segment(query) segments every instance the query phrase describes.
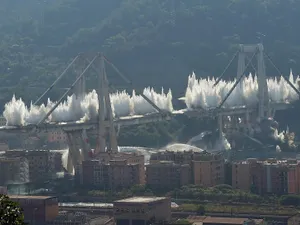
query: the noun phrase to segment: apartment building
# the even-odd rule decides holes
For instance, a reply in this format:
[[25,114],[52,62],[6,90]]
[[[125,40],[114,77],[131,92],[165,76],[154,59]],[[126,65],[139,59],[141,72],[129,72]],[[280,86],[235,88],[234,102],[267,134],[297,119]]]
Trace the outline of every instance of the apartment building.
[[296,194],[299,193],[300,182],[299,181],[300,168],[299,163],[295,160],[283,160],[269,159],[264,161],[260,161],[256,159],[248,159],[244,161],[234,162],[232,165],[232,184],[233,188],[235,188],[247,191],[252,191],[259,194],[278,194],[278,195],[290,193]]
[[160,161],[171,161],[177,164],[191,164],[192,161],[195,155],[199,155],[203,154],[201,152],[185,151],[159,151],[159,152],[152,154],[151,155],[150,160],[150,164],[162,162]]
[[288,163],[288,172],[287,177],[288,181],[288,194],[299,194],[300,192],[300,162],[299,164],[297,160],[289,160]]
[[184,165],[177,164],[171,161],[160,161],[162,162],[147,165],[146,168],[146,185],[152,189],[161,190],[171,190],[175,188],[179,188],[182,186],[186,185],[191,184],[192,177],[191,176],[191,168],[189,164],[182,164]]
[[29,164],[26,158],[18,157],[14,158],[10,158],[2,157],[4,158],[0,158],[0,185],[3,185],[15,183],[25,183],[29,181]]
[[67,136],[65,132],[63,131],[52,131],[54,132],[49,132],[48,135],[48,141],[49,143],[62,144],[67,145]]
[[9,150],[5,152],[4,156],[8,158],[22,157],[27,159],[29,167],[29,181],[32,182],[41,182],[51,177],[51,173],[55,173],[54,169],[55,170],[58,169],[58,165],[52,165],[58,163],[57,160],[57,156],[54,156],[50,151],[46,150]]
[[264,162],[264,192],[266,193],[279,194],[277,195],[287,194],[288,192],[288,172],[289,168],[287,163],[286,161],[272,160],[268,160]]
[[264,171],[262,162],[261,162],[256,159],[248,159],[244,161],[242,161],[234,162],[232,166],[232,187],[238,189],[244,190],[247,191],[251,190],[257,193],[263,193],[264,191],[263,189],[264,185],[263,183]]
[[[108,157],[100,159],[91,160],[82,162],[81,168],[76,167],[76,171],[81,172],[81,178],[76,175],[81,184],[87,187],[94,187],[106,189],[117,190],[125,188],[129,188],[136,184],[145,184],[145,178],[144,157],[140,155],[136,154],[112,154],[110,161]],[[104,155],[107,156],[107,154]]]
[[212,187],[220,184],[224,184],[225,180],[224,169],[225,160],[222,154],[212,154],[204,152],[205,153],[194,155],[192,163],[193,183],[197,185],[200,185],[204,187]]
[[150,165],[158,163],[161,161],[171,161],[177,164],[182,165],[186,164],[190,165],[191,171],[191,183],[198,185],[201,185],[205,187],[211,187],[219,184],[223,184],[225,182],[224,167],[225,160],[223,154],[213,154],[203,151],[205,152],[181,151],[183,152],[167,151],[162,151],[151,155],[150,161]]

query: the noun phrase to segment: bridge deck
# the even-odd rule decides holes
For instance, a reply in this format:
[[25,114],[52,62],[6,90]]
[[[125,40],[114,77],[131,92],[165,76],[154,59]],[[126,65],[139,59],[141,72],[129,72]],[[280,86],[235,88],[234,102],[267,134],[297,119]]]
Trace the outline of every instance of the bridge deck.
[[[76,122],[72,122],[50,123],[45,123],[38,126],[32,124],[24,126],[4,126],[0,127],[0,131],[11,132],[27,132],[31,130],[36,129],[39,131],[52,132],[50,131],[61,129],[67,131],[81,130],[83,129],[88,130],[97,129],[98,125],[97,121],[82,122],[78,121]],[[117,126],[125,126],[142,124],[155,122],[169,120],[172,118],[168,115],[163,115],[159,113],[152,113],[154,114],[144,115],[146,116],[140,115],[131,116],[116,118],[113,123]],[[109,122],[105,121],[105,126],[109,128]]]
[[[154,113],[146,115],[139,115],[131,116],[116,118],[114,122],[116,126],[125,126],[142,124],[155,122],[167,120],[170,120],[172,115],[184,115],[191,117],[204,117],[220,115],[236,115],[243,114],[247,112],[252,112],[258,109],[255,108],[248,108],[245,106],[239,106],[241,107],[223,108],[217,110],[215,109],[204,110],[202,109],[196,109],[192,110],[188,109],[184,109],[176,111],[174,111],[170,114],[163,115],[159,113]],[[73,122],[51,123],[45,123],[37,127],[36,125],[16,126],[6,126],[0,127],[0,131],[11,132],[27,132],[33,129],[37,129],[37,131],[43,131],[47,132],[60,129],[67,131],[80,130],[84,129],[87,130],[92,130],[97,129],[97,121],[91,121],[89,122]],[[284,110],[291,107],[291,104],[279,103],[273,103],[269,105],[272,109],[279,110]],[[105,121],[105,126],[109,128],[109,123]]]

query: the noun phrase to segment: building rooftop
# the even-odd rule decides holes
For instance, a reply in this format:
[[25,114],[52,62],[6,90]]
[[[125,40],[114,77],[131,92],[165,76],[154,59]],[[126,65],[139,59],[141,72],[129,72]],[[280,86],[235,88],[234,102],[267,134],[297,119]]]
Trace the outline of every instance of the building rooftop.
[[115,201],[115,203],[149,203],[158,201],[166,199],[166,197],[132,197],[130,198],[123,199],[121,200]]
[[12,199],[37,199],[44,200],[48,199],[55,198],[55,196],[36,196],[20,195],[9,195],[8,197]]
[[[243,224],[247,221],[249,221],[249,219],[247,218],[239,218],[221,217],[202,216],[190,216],[189,215],[188,220],[194,224],[208,223],[211,224]],[[256,224],[260,224],[264,221],[261,219],[256,219],[252,221],[256,222],[254,223]]]

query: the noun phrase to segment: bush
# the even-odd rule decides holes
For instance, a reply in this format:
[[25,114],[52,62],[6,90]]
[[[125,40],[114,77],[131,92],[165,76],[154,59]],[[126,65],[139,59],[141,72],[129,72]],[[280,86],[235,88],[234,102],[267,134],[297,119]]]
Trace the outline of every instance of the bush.
[[281,196],[279,200],[279,202],[281,205],[290,206],[298,206],[300,203],[300,196],[294,195],[283,195],[285,196]]
[[24,220],[24,216],[22,212],[22,210],[18,205],[17,203],[11,201],[8,197],[4,195],[0,195],[0,224],[3,225],[25,225]]

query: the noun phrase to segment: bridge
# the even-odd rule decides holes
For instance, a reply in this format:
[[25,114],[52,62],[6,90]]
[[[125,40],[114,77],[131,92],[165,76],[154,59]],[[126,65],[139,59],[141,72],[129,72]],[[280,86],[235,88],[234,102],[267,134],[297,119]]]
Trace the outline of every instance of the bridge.
[[[242,128],[246,131],[257,118],[273,117],[278,110],[284,110],[290,107],[293,100],[297,100],[300,94],[298,80],[294,81],[293,77],[285,78],[265,52],[261,44],[255,45],[240,45],[240,47],[222,74],[218,79],[197,80],[195,75],[190,76],[186,94],[184,98],[187,108],[178,110],[173,109],[171,92],[158,94],[149,88],[137,95],[134,91],[132,96],[124,92],[111,93],[116,92],[115,88],[109,83],[106,71],[106,65],[109,65],[130,88],[134,89],[134,84],[111,62],[101,53],[96,54],[92,59],[83,54],[79,54],[66,68],[51,85],[33,104],[29,110],[21,100],[14,99],[5,106],[5,110],[3,114],[7,120],[7,126],[0,127],[0,131],[11,132],[19,132],[27,134],[38,132],[47,132],[61,129],[67,133],[70,150],[74,162],[80,163],[79,149],[84,150],[84,158],[88,157],[87,152],[91,150],[87,140],[87,131],[96,133],[98,140],[96,154],[103,152],[107,149],[112,152],[117,152],[117,136],[115,128],[125,126],[169,120],[176,115],[183,115],[200,118],[207,117],[218,118],[220,134],[221,136],[225,127],[230,127],[236,129]],[[68,72],[72,67],[76,75],[76,79],[56,103],[50,102],[46,105],[37,106],[41,101]],[[98,89],[94,92],[86,93],[85,82],[90,70],[98,75]],[[230,83],[222,80],[225,73],[236,57],[238,57],[238,66],[236,80]],[[266,57],[276,69],[281,80],[266,78],[265,59]],[[256,77],[245,77],[246,71],[250,66],[255,71]],[[281,90],[286,90],[283,97],[277,94]],[[253,59],[256,59],[256,68],[253,64]],[[238,119],[244,122],[237,122]],[[64,102],[67,96],[68,100]]]

